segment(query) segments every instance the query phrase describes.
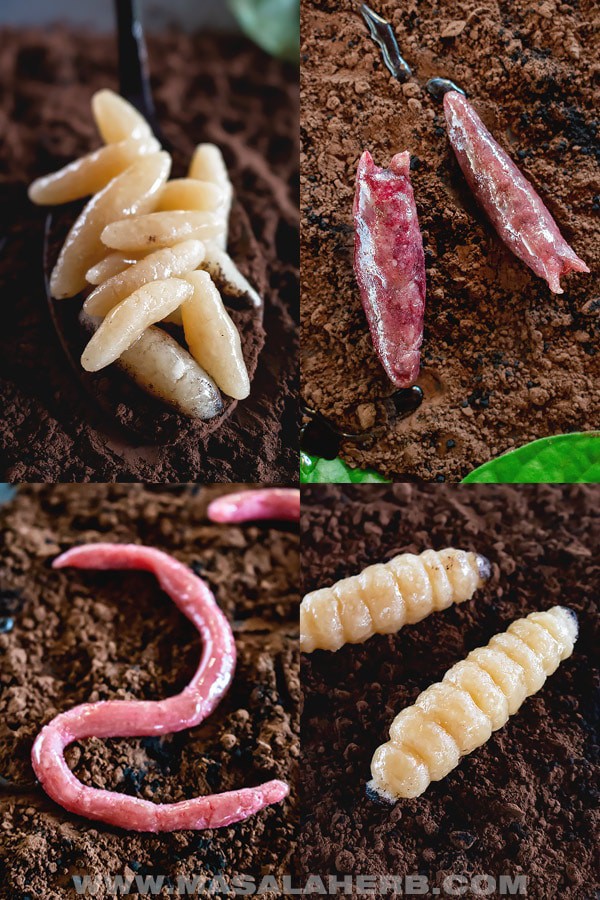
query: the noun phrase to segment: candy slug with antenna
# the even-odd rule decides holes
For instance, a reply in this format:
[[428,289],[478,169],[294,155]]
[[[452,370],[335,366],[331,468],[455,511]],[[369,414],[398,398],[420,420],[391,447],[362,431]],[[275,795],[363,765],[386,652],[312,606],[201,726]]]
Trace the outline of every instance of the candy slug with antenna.
[[405,82],[412,74],[411,69],[401,55],[392,25],[384,18],[371,9],[366,3],[362,2],[359,6],[361,14],[369,30],[371,37],[380,48],[384,62],[391,74],[401,82]]
[[398,420],[406,418],[418,409],[424,399],[424,390],[418,385],[414,385],[409,388],[401,388],[389,396],[376,401],[381,403],[387,417],[384,423],[361,432],[348,432],[337,427],[333,422],[320,412],[303,403],[300,411],[308,420],[300,429],[301,448],[306,452],[328,459],[334,459],[338,454],[341,444],[345,441],[361,444],[368,444],[383,434],[389,426]]
[[438,77],[432,77],[425,85],[427,91],[435,99],[441,99],[444,95],[450,91],[456,91],[466,97],[466,92],[451,80],[446,78]]

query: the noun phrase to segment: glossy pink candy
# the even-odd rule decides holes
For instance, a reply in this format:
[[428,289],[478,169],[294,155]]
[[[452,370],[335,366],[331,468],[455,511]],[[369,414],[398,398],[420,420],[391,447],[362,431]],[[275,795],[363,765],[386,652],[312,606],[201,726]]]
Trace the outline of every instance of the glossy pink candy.
[[160,735],[196,726],[213,711],[230,685],[235,667],[236,654],[232,631],[207,585],[188,568],[163,552],[143,546],[99,543],[73,548],[56,559],[52,565],[56,568],[71,566],[87,569],[140,569],[152,572],[183,614],[191,620],[202,636],[202,655],[196,674],[181,694],[159,701],[130,701],[114,700],[80,705],[55,717],[38,735],[32,749],[32,763],[36,775],[48,795],[70,812],[129,830],[152,832],[222,827],[246,818],[266,806],[282,800],[288,793],[288,786],[283,781],[273,780],[258,786],[166,804],[157,804],[123,794],[86,786],[77,780],[65,762],[63,749],[74,741],[91,737],[139,736]]
[[263,519],[298,520],[300,513],[300,493],[298,489],[278,488],[268,488],[251,491],[246,491],[226,494],[211,502],[208,508],[208,515],[211,520],[222,523],[233,523]]
[[460,166],[472,191],[504,243],[536,274],[545,279],[554,293],[563,293],[559,278],[571,271],[590,272],[589,268],[575,253],[563,238],[554,219],[531,184],[519,170],[505,151],[499,146],[465,97],[455,90],[444,94],[444,107],[450,141]]
[[353,212],[355,230],[354,269],[374,346],[387,376],[396,387],[410,387],[418,378],[423,330],[426,288],[424,250],[410,178],[410,156],[407,151],[394,156],[388,169],[377,167],[366,150],[359,161]]

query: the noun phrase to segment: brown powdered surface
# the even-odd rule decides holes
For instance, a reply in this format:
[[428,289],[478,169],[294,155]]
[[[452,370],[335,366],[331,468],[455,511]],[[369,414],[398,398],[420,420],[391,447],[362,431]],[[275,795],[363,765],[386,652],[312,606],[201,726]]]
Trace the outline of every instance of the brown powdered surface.
[[[143,573],[53,571],[49,565],[58,553],[76,544],[96,541],[139,542],[167,551],[206,579],[233,627],[239,657],[233,683],[217,709],[199,727],[163,738],[88,740],[67,749],[68,764],[84,783],[165,803],[278,778],[294,782],[298,743],[298,693],[297,627],[298,539],[292,529],[269,524],[230,526],[210,524],[206,518],[206,504],[219,490],[181,486],[161,489],[137,485],[21,486],[15,499],[0,512],[0,615],[14,618],[13,630],[0,634],[0,777],[22,784],[33,780],[29,754],[37,731],[57,713],[81,702],[108,699],[160,699],[181,690],[194,672],[200,652],[197,632],[158,588],[154,577]],[[52,900],[74,896],[71,875],[168,875],[161,898],[179,875],[229,879],[232,874],[285,870],[295,846],[295,797],[234,826],[215,830],[152,835],[126,832],[74,816],[50,801],[38,785],[19,794],[0,785],[0,896],[9,900],[32,898]]]
[[[238,404],[228,420],[197,425],[170,413],[134,388],[124,390],[124,409],[119,408],[119,380],[105,390],[121,424],[141,419],[147,433],[138,439],[106,422],[74,376],[53,330],[42,284],[42,229],[46,213],[27,202],[26,185],[35,177],[48,172],[99,146],[90,111],[90,96],[101,87],[117,88],[114,39],[60,28],[44,31],[0,31],[0,128],[4,137],[0,151],[0,235],[9,238],[0,248],[0,287],[5,301],[5,318],[0,343],[0,469],[9,481],[247,481],[290,481],[297,473],[296,401],[296,321],[298,313],[297,146],[298,71],[270,58],[242,38],[206,34],[192,37],[175,32],[149,39],[150,68],[159,121],[174,150],[174,173],[183,174],[198,141],[213,141],[222,147],[240,204],[248,214],[254,237],[245,238],[233,210],[233,243],[248,251],[240,263],[264,294],[266,343],[260,354],[249,399]],[[234,312],[251,373],[264,337],[260,324],[243,312]]]
[[[378,164],[387,165],[395,151],[411,151],[412,179],[424,240],[427,271],[427,298],[421,380],[426,399],[416,414],[388,425],[366,448],[346,441],[341,455],[352,464],[373,466],[393,479],[408,473],[426,480],[458,480],[477,465],[529,439],[596,427],[600,401],[600,383],[597,348],[600,301],[597,276],[600,252],[597,105],[598,54],[593,32],[599,9],[593,0],[476,3],[435,0],[400,3],[384,0],[370,5],[393,23],[399,46],[415,75],[404,86],[391,76],[356,7],[349,0],[307,0],[303,3],[301,196],[303,263],[302,375],[304,400],[350,433],[388,422],[381,399],[391,392],[373,349],[352,269],[352,203],[357,162],[362,151],[369,148]],[[565,294],[557,297],[503,246],[471,196],[447,139],[442,104],[423,89],[432,76],[448,77],[465,89],[484,122],[538,190],[568,240],[592,269],[592,275],[570,275],[564,279]]]
[[[600,586],[600,489],[596,487],[534,486],[521,487],[371,486],[312,486],[304,488],[301,532],[304,591],[322,587],[400,552],[452,546],[485,553],[492,563],[492,580],[472,600],[434,615],[391,636],[375,636],[362,645],[347,645],[335,653],[303,654],[301,672],[303,689],[301,794],[303,823],[299,845],[303,870],[316,873],[422,874],[439,887],[447,875],[527,875],[527,898],[589,900],[597,895],[598,771],[598,590]],[[421,797],[381,808],[364,795],[372,754],[387,737],[392,718],[430,684],[440,680],[448,668],[520,616],[558,604],[567,605],[578,613],[580,632],[573,654],[490,740],[467,757],[443,781],[432,783]]]

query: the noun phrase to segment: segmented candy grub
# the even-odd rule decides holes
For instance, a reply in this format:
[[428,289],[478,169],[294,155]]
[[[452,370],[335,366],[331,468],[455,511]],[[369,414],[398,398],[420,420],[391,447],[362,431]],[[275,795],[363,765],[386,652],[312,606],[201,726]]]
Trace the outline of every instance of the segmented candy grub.
[[433,612],[470,599],[490,576],[490,564],[486,558],[476,553],[449,548],[440,551],[428,550],[420,554],[400,554],[386,563],[369,566],[358,575],[343,579],[329,587],[311,592],[303,598],[300,609],[300,647],[305,653],[317,649],[338,650],[344,643],[361,643],[373,635],[394,633],[405,625],[417,622]]
[[512,623],[506,632],[494,636],[486,647],[476,649],[447,672],[442,681],[431,686],[421,693],[414,704],[398,714],[389,729],[390,740],[376,749],[371,765],[372,778],[366,789],[387,801],[416,797],[423,793],[431,782],[442,779],[459,764],[460,758],[486,742],[494,730],[501,728],[509,716],[517,711],[526,697],[538,691],[562,661],[572,654],[578,631],[576,615],[568,608],[556,606],[545,612],[535,612]]
[[208,273],[203,271],[187,273],[186,280],[193,289],[193,294],[181,305],[181,312],[185,338],[192,355],[196,360],[212,377],[223,392],[236,399],[242,399],[248,396],[250,389],[250,383],[242,351],[239,333],[224,306],[220,295]]
[[131,166],[140,156],[161,150],[157,140],[151,137],[140,139],[130,139],[106,146],[78,159],[57,171],[37,179],[29,186],[28,195],[32,202],[43,205],[63,204],[96,193],[104,188],[111,180]]
[[134,293],[111,310],[101,323],[84,350],[81,359],[81,364],[86,371],[97,371],[114,362],[129,348],[134,344],[148,327],[161,320],[192,295],[193,289],[187,281],[173,278],[149,283],[137,289]]
[[171,246],[188,239],[214,238],[220,229],[215,213],[207,212],[175,210],[171,211],[155,212],[129,219],[114,220],[103,229],[102,241],[108,248],[135,253]]
[[103,317],[120,302],[125,299],[143,285],[158,280],[163,280],[193,271],[201,263],[204,256],[204,246],[199,240],[189,240],[176,245],[171,248],[164,248],[148,255],[98,286],[87,298],[84,304],[84,310],[91,315]]
[[171,159],[168,153],[162,152],[145,155],[115,178],[89,201],[69,232],[51,276],[50,285],[52,296],[57,299],[74,296],[87,286],[86,275],[88,270],[106,255],[106,247],[102,244],[101,234],[109,223],[128,217],[146,213],[154,209],[158,195],[170,172]]

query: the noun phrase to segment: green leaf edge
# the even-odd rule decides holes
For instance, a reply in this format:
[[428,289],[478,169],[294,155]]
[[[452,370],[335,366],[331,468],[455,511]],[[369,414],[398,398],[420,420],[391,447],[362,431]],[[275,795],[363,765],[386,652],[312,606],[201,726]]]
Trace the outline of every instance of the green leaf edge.
[[300,466],[300,484],[321,483],[386,483],[390,482],[371,469],[365,470],[349,467],[341,458],[337,457],[333,460],[328,460],[318,457],[314,457],[301,451]]
[[552,436],[536,440],[487,462],[470,473],[462,480],[461,484],[483,483],[600,483],[600,431],[587,431]]
[[[270,55],[291,63],[299,64],[300,35],[300,15],[299,0],[287,0],[276,17],[278,24],[273,30],[272,21],[275,17],[272,1],[269,9],[268,1],[262,9],[260,0],[254,0],[255,9],[251,0],[228,0],[229,7],[243,32],[262,49]],[[265,20],[265,16],[272,23],[270,28]]]

